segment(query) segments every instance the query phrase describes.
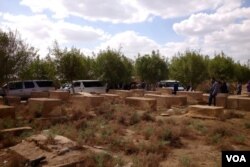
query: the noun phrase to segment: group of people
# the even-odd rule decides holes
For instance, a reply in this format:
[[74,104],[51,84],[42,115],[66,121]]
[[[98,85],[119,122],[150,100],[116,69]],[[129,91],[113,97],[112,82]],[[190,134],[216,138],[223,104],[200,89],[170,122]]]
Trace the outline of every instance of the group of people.
[[[227,83],[224,80],[223,82],[217,81],[213,78],[212,77],[211,84],[209,95],[208,105],[211,105],[213,101],[214,106],[216,106],[216,97],[218,93],[229,93],[229,91]],[[239,95],[241,94],[242,90],[242,82],[238,81],[236,89],[236,94]],[[247,88],[247,92],[250,93],[250,81],[248,81]]]

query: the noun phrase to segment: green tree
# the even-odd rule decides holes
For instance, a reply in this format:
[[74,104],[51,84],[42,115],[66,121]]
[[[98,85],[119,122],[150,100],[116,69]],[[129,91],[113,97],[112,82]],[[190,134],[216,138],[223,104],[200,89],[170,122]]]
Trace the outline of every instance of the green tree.
[[236,81],[247,82],[249,80],[250,76],[250,71],[249,67],[248,67],[245,65],[241,65],[240,63],[236,63],[234,69],[235,69],[234,73],[235,71],[235,79]]
[[180,53],[172,58],[171,63],[169,68],[170,74],[170,78],[178,80],[183,83],[183,84],[192,86],[194,88],[200,83],[207,78],[207,67],[206,63],[207,59],[199,53],[195,51],[187,51],[184,53]]
[[229,81],[234,79],[235,73],[235,64],[232,58],[227,56],[222,52],[221,54],[216,54],[214,58],[210,60],[208,68],[209,73],[210,77],[213,77],[217,79],[220,79]]
[[33,47],[31,47],[22,40],[18,32],[17,31],[13,32],[12,31],[6,32],[2,32],[4,31],[0,30],[0,68],[1,66],[0,75],[0,84],[4,82],[7,82],[12,79],[18,79],[23,70],[32,59],[36,56],[37,52]]
[[159,52],[152,51],[152,53],[151,55],[147,54],[141,57],[142,56],[138,56],[137,60],[136,58],[135,66],[137,75],[141,78],[141,80],[146,82],[148,84],[154,84],[158,81],[165,79],[168,77],[168,66],[167,62],[164,58],[160,56]]
[[100,51],[98,54],[96,60],[95,69],[96,67],[96,73],[99,78],[104,81],[112,85],[115,84],[123,83],[127,83],[130,82],[133,68],[132,61],[127,58],[119,51],[113,50],[109,48],[106,49],[108,50]]

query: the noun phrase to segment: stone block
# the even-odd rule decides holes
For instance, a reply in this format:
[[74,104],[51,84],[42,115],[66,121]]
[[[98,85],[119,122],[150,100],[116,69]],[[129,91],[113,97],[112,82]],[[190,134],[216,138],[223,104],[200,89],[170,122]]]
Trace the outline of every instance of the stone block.
[[145,97],[151,98],[155,98],[157,102],[157,108],[170,108],[171,106],[170,102],[169,101],[169,96],[165,95],[150,94],[145,94]]
[[15,119],[15,107],[11,106],[4,105],[0,105],[0,118],[10,118]]
[[138,97],[129,97],[125,98],[125,103],[133,107],[138,110],[155,111],[157,110],[157,103],[155,98]]
[[238,109],[239,107],[239,96],[228,96],[227,99],[227,108],[230,109]]
[[2,96],[0,96],[0,105],[4,105],[4,100]]
[[142,89],[131,89],[130,91],[132,92],[132,96],[135,97],[143,97],[144,95],[144,90]]
[[73,109],[79,111],[83,112],[88,111],[90,110],[91,106],[91,104],[90,99],[85,97],[86,96],[80,95],[74,95],[69,98],[69,102],[70,102]]
[[102,96],[97,95],[94,95],[90,96],[85,96],[90,102],[91,108],[94,108],[100,106],[104,101],[104,97]]
[[120,96],[121,98],[132,97],[133,94],[132,91],[126,90],[114,90],[114,93]]
[[227,100],[228,94],[223,93],[219,93],[216,97],[216,106],[218,106],[226,108],[227,106]]
[[7,105],[14,106],[15,106],[15,107],[19,105],[21,101],[21,98],[17,96],[5,96],[5,97],[7,104]]
[[102,94],[100,95],[104,97],[104,101],[106,102],[115,103],[119,103],[121,100],[119,95],[115,94],[111,94],[105,93],[107,94]]
[[49,92],[47,91],[33,91],[35,92],[31,92],[31,98],[49,98]]
[[50,91],[49,93],[49,97],[52,98],[56,99],[60,99],[64,101],[67,101],[69,98],[70,97],[70,93],[65,91]]
[[177,95],[187,96],[187,100],[188,104],[196,104],[202,102],[203,102],[203,93],[199,91],[179,91],[178,90]]
[[188,107],[188,115],[192,117],[211,118],[211,119],[215,118],[218,118],[223,115],[224,109],[223,111],[223,107],[212,106],[200,105],[192,105]]
[[145,91],[144,94],[156,94],[161,95],[161,92],[159,91]]
[[162,87],[164,88],[156,88],[156,92],[157,91],[161,92],[161,94],[167,94],[171,95],[173,91],[173,89],[171,88],[166,88]]
[[250,97],[239,97],[238,100],[238,109],[244,111],[250,111]]
[[54,116],[53,111],[55,111],[56,108],[61,107],[62,101],[60,99],[44,98],[30,98],[28,101],[28,107],[29,113],[33,115],[35,117],[49,117]]

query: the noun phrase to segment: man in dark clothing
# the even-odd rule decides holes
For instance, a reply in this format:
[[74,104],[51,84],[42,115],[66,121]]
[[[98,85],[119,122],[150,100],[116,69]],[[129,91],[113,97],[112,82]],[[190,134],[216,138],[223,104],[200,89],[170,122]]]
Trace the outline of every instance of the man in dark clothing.
[[236,92],[237,95],[241,95],[242,88],[242,84],[241,81],[238,81],[237,85]]
[[227,85],[225,81],[224,80],[221,86],[221,93],[228,93],[229,92],[228,89]]
[[216,98],[217,94],[219,91],[219,84],[213,77],[211,83],[212,85],[210,89],[210,92],[208,105],[211,106],[213,99],[214,101],[214,106],[216,106]]
[[176,81],[173,86],[174,86],[174,89],[173,94],[175,94],[175,96],[178,90],[179,85],[178,84]]

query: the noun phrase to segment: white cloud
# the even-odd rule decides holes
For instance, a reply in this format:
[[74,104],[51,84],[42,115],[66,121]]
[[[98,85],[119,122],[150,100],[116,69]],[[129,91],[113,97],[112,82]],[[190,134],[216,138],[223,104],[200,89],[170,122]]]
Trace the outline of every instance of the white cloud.
[[106,33],[102,30],[87,26],[83,26],[70,23],[63,21],[57,20],[59,21],[54,21],[50,19],[45,15],[40,15],[28,16],[22,15],[2,14],[2,20],[3,20],[0,24],[0,28],[5,29],[11,28],[13,30],[17,29],[21,34],[24,39],[33,46],[39,48],[42,56],[43,56],[48,52],[47,49],[51,43],[56,40],[60,43],[58,44],[80,47],[82,44],[105,40],[109,38],[110,35]]

